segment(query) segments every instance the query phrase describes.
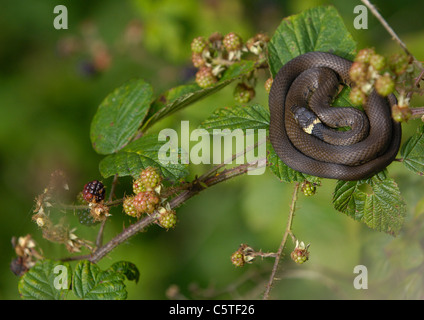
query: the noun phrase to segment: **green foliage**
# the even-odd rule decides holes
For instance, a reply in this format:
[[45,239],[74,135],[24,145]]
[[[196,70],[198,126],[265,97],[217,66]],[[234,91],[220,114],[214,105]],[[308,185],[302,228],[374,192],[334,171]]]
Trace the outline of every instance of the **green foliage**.
[[[185,164],[175,163],[162,164],[158,158],[159,151],[163,144],[158,143],[158,134],[148,134],[132,142],[116,153],[106,157],[100,162],[99,169],[103,177],[107,178],[116,174],[121,177],[124,176],[130,176],[137,177],[142,170],[150,166],[157,168],[162,176],[166,179],[173,180],[177,180],[187,175],[187,169]],[[180,157],[180,150],[171,150],[171,152],[176,152],[178,157]]]
[[403,163],[405,167],[421,176],[424,175],[424,125],[421,125],[417,130],[416,134],[409,138],[407,142],[404,143],[401,150],[401,155],[403,159]]
[[111,154],[118,151],[131,141],[147,114],[152,97],[153,92],[151,86],[142,80],[131,80],[108,95],[98,108],[97,112],[92,120],[90,136],[94,150],[100,154]]
[[[56,262],[51,260],[41,260],[36,263],[28,272],[23,275],[19,282],[18,288],[21,298],[29,300],[58,300],[65,299],[71,282],[70,280],[71,270],[69,264],[67,263]],[[59,271],[55,274],[55,267],[59,266],[60,265],[65,267],[67,271],[67,281],[67,287],[58,289],[55,286],[55,278],[59,276]]]
[[[128,267],[122,267],[122,263],[118,266],[112,267],[103,271],[96,265],[88,261],[84,260],[78,263],[75,269],[72,284],[73,292],[78,298],[86,300],[125,300],[127,297],[127,293],[124,282],[126,272],[134,273],[134,268],[132,265],[130,271]],[[139,278],[130,277],[135,280]]]
[[[365,223],[370,228],[385,232],[389,234],[396,235],[400,232],[406,212],[406,205],[394,180],[387,177],[383,172],[367,180],[353,181],[339,181],[336,186],[333,198],[334,207],[339,211],[344,213],[355,220]],[[372,190],[366,190],[365,186],[369,186]]]
[[[235,81],[257,69],[258,65],[256,61],[243,60],[230,66],[218,82],[204,89],[195,84],[186,84],[172,88],[155,97],[152,86],[143,80],[139,79],[129,81],[109,94],[100,105],[91,123],[90,136],[93,148],[97,153],[106,156],[100,161],[99,168],[100,174],[105,178],[116,175],[120,177],[128,176],[137,177],[142,169],[153,167],[157,169],[165,180],[176,182],[189,175],[189,168],[186,164],[174,163],[163,164],[158,159],[159,150],[167,143],[159,141],[159,135],[155,133],[147,133],[157,122],[219,91]],[[70,291],[79,299],[126,299],[128,294],[126,289],[125,280],[139,282],[140,272],[133,263],[125,261],[116,262],[106,270],[102,270],[96,265],[86,260],[78,262],[73,273],[69,264],[42,259],[19,280],[19,293],[23,299],[65,299]],[[286,62],[299,55],[311,51],[328,51],[351,59],[357,45],[345,27],[342,19],[334,7],[317,7],[284,19],[275,32],[268,47],[269,51],[268,61],[271,74],[275,75]],[[383,172],[369,179],[351,182],[338,181],[333,194],[333,204],[335,209],[372,229],[399,236],[406,213],[406,205],[395,182]],[[264,106],[255,103],[251,105],[235,106],[216,109],[199,127],[211,132],[215,129],[269,129],[269,112]],[[415,135],[404,144],[401,153],[405,167],[421,175],[424,171],[424,146],[423,142],[424,126],[420,126]],[[280,181],[289,183],[309,181],[319,185],[320,179],[293,170],[284,164],[276,154],[270,143],[267,143],[267,163],[270,170]],[[57,276],[53,270],[57,265],[64,265],[68,273],[68,288],[55,289],[54,281]],[[348,98],[349,89],[344,89],[335,105],[352,105]],[[147,13],[155,5],[153,1],[135,1],[141,7],[148,3]],[[155,30],[149,29],[145,31],[151,42],[154,38]],[[181,150],[177,148],[170,151],[181,158]],[[165,24],[166,29],[171,30],[170,26]],[[145,24],[151,27],[152,22]],[[89,213],[85,208],[84,215]]]
[[[86,260],[81,261],[76,265],[73,275],[69,263],[47,260],[39,260],[28,272],[23,275],[19,283],[18,289],[20,294],[23,299],[38,300],[61,300],[65,299],[70,291],[72,282],[72,292],[77,298],[87,300],[123,300],[127,298],[127,293],[125,283],[125,278],[130,281],[138,282],[140,274],[136,266],[132,263],[124,261],[115,262],[109,269],[103,271],[96,265]],[[56,270],[57,266],[61,267]]]
[[269,44],[269,68],[274,77],[283,65],[297,56],[307,52],[318,51],[330,52],[345,58],[353,58],[354,51],[356,50],[356,44],[351,35],[347,30],[342,19],[336,9],[331,6],[326,7],[318,7],[303,11],[302,13],[285,18],[276,30]]
[[260,105],[256,104],[249,106],[245,106],[227,107],[218,109],[207,119],[199,127],[207,130],[212,133],[214,129],[227,129],[231,130],[240,129],[244,130],[249,129],[268,129],[269,125],[269,111]]
[[256,64],[252,61],[244,60],[243,61],[237,62],[231,65],[224,73],[220,81],[208,87],[203,89],[196,84],[183,85],[170,89],[162,94],[153,102],[149,112],[148,118],[143,126],[143,130],[145,130],[151,125],[164,117],[172,114],[177,111],[182,109],[222,89],[232,82],[254,70]]

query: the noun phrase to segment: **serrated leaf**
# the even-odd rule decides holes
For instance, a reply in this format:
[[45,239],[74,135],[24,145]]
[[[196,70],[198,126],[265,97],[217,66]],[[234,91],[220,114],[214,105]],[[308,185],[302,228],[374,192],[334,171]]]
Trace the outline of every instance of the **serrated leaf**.
[[103,271],[96,265],[86,260],[78,262],[74,272],[72,284],[73,292],[78,298],[86,300],[123,300],[127,298],[127,291],[124,283],[125,277],[123,274],[114,270],[110,269]]
[[[174,181],[180,179],[188,174],[187,165],[179,163],[171,163],[164,164],[159,159],[159,153],[161,148],[166,142],[159,141],[157,134],[149,134],[151,135],[146,135],[134,141],[116,153],[106,157],[100,162],[99,167],[101,175],[105,178],[118,174],[118,176],[131,176],[136,177],[140,174],[141,170],[150,166],[158,169],[160,174],[166,179]],[[181,153],[179,149],[171,150],[171,151],[179,160]]]
[[18,284],[18,288],[21,298],[35,300],[58,300],[65,299],[71,282],[71,270],[68,263],[54,261],[46,259],[38,261],[30,270],[23,275]]
[[281,160],[275,152],[271,144],[272,143],[267,142],[267,157],[268,167],[275,176],[282,182],[302,182],[305,180],[315,183],[319,183],[320,178],[304,174],[300,172],[294,170],[289,167],[283,162]]
[[133,263],[125,261],[120,261],[115,263],[109,268],[112,270],[116,272],[123,273],[121,274],[125,275],[128,280],[133,281],[133,280],[137,283],[139,279],[140,274],[138,268]]
[[302,54],[313,51],[319,51],[330,52],[345,58],[352,58],[356,48],[356,44],[351,35],[347,30],[344,24],[343,20],[334,7],[330,6],[326,7],[317,7],[306,10],[299,14],[288,17],[283,20],[272,37],[268,46],[270,71],[274,77],[285,63]]
[[[403,224],[406,211],[406,205],[394,180],[385,176],[385,174],[378,174],[367,180],[351,181],[338,181],[333,197],[333,204],[336,210],[342,212],[351,217],[355,220],[364,223],[369,227],[376,230],[385,232],[392,235],[397,235]],[[364,191],[365,187],[372,189]]]
[[424,175],[424,125],[421,125],[417,130],[416,134],[409,138],[407,142],[404,143],[401,150],[401,156],[403,160],[403,164],[410,170],[420,175]]
[[229,107],[218,109],[206,120],[199,127],[205,129],[212,133],[214,129],[228,129],[232,130],[239,129],[245,130],[246,129],[268,129],[269,125],[269,111],[262,107],[261,105],[256,104],[251,106],[241,106]]
[[225,87],[233,81],[250,72],[255,69],[255,61],[243,60],[232,65],[225,71],[221,79],[215,84],[206,88],[202,88],[195,84],[182,85],[169,90],[162,94],[153,102],[147,118],[143,126],[143,132],[154,123],[166,116],[170,115],[177,111],[214,93]]
[[98,109],[91,123],[90,136],[93,147],[96,152],[100,154],[111,154],[118,151],[130,141],[136,133],[147,114],[152,100],[153,91],[150,85],[144,81],[139,79],[129,81],[116,89],[103,100]]

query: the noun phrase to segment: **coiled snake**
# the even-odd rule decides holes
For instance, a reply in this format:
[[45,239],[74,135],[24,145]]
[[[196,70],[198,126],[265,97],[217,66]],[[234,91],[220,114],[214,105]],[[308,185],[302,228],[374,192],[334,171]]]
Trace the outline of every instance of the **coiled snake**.
[[[329,107],[336,94],[340,83],[351,86],[349,70],[353,62],[332,54],[323,52],[309,52],[293,59],[284,65],[275,76],[269,95],[270,121],[269,131],[270,141],[278,157],[288,166],[297,171],[318,177],[343,180],[358,180],[368,178],[386,168],[395,158],[399,150],[401,138],[401,125],[391,118],[391,106],[397,103],[393,93],[386,98],[372,91],[363,107],[364,113],[350,107]],[[351,127],[349,131],[339,131],[336,127]]]

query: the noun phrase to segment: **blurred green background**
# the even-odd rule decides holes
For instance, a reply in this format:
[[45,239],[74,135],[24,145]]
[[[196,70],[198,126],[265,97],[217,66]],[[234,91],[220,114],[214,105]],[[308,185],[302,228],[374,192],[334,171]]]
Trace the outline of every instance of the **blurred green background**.
[[[35,196],[43,191],[53,170],[62,168],[68,176],[70,192],[76,195],[89,180],[101,179],[98,169],[100,158],[91,147],[89,136],[90,121],[105,96],[128,79],[141,78],[152,84],[156,95],[177,85],[194,81],[194,72],[190,60],[190,43],[194,37],[218,31],[224,34],[234,31],[246,39],[259,32],[266,32],[271,36],[283,18],[314,6],[331,4],[336,7],[360,48],[372,46],[380,53],[388,55],[401,50],[369,12],[369,30],[353,29],[354,8],[360,1],[236,0],[232,1],[214,0],[52,1],[0,0],[0,207],[0,299],[20,299],[17,288],[18,278],[8,269],[14,254],[11,237],[32,234],[46,256],[53,259],[69,255],[62,246],[46,242],[31,219]],[[167,299],[171,293],[191,299],[212,298],[260,298],[270,273],[273,260],[260,260],[244,268],[235,268],[230,261],[231,255],[242,242],[264,252],[277,250],[285,228],[293,186],[279,182],[271,173],[258,176],[242,176],[214,187],[193,198],[178,210],[179,222],[176,228],[167,232],[155,225],[119,247],[98,264],[105,269],[115,261],[127,260],[136,264],[141,273],[139,284],[128,282],[129,299]],[[290,240],[279,274],[280,281],[276,282],[271,293],[272,299],[414,299],[424,297],[424,258],[422,247],[424,235],[411,229],[420,227],[413,218],[423,213],[423,178],[410,173],[399,162],[390,166],[390,173],[396,180],[408,206],[405,231],[396,238],[374,231],[334,210],[330,202],[335,182],[326,180],[313,198],[300,197],[293,227],[294,233],[300,240],[311,244],[309,261],[300,267],[288,258],[293,245]],[[424,56],[424,26],[422,20],[423,2],[414,0],[394,1],[380,0],[375,3],[389,23],[419,60]],[[233,105],[232,92],[233,84],[211,97],[207,98],[159,123],[152,131],[167,127],[179,128],[180,120],[188,120],[194,128],[216,108]],[[106,224],[105,239],[110,239],[129,223],[119,209],[115,209],[110,223]],[[53,29],[53,8],[59,4],[68,6],[69,30]],[[354,277],[353,268],[360,263],[368,267],[368,290],[355,290],[352,284]],[[77,220],[70,216],[70,222],[78,226],[77,233],[94,241],[97,229],[78,225]],[[267,97],[260,81],[255,102],[267,107]],[[413,133],[420,121],[416,120],[405,126],[404,140]],[[130,181],[123,179],[118,188],[118,193],[128,188]],[[422,100],[414,99],[414,106],[422,106]],[[195,167],[193,173],[201,173],[205,168]],[[264,81],[268,74],[262,73],[259,78]]]

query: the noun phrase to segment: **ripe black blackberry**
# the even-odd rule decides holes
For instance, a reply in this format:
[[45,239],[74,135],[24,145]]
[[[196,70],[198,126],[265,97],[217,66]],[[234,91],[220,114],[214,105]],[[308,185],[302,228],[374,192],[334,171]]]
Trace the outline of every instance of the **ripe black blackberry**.
[[84,200],[88,201],[86,202],[91,202],[98,203],[104,200],[105,196],[105,188],[103,184],[99,181],[98,180],[94,180],[94,181],[89,182],[84,186],[83,193]]

